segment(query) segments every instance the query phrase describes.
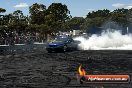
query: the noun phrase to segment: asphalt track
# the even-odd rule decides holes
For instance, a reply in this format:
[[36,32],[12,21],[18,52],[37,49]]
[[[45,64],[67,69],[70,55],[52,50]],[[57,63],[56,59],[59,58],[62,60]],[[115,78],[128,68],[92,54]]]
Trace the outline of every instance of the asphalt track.
[[19,54],[1,55],[0,58],[0,88],[132,88],[132,82],[124,84],[79,84],[76,77],[78,68],[81,64],[85,69],[88,75],[89,74],[129,74],[131,78],[132,72],[132,51],[125,51],[109,50],[105,51],[101,50],[95,51],[89,50],[91,51],[77,51],[62,53],[48,53],[44,50],[45,51],[34,52]]

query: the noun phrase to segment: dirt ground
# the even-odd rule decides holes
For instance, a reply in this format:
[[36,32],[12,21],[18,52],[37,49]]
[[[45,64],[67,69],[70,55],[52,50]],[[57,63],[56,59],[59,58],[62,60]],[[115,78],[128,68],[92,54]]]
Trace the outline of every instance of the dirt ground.
[[89,74],[127,74],[132,75],[132,51],[114,51],[110,50],[112,51],[77,51],[62,53],[47,53],[46,51],[40,52],[28,53],[22,54],[8,55],[0,56],[0,88],[132,88],[132,82],[124,84],[79,84],[79,82],[77,82],[77,78],[76,78],[78,66],[82,64],[82,65],[85,69],[88,75]]

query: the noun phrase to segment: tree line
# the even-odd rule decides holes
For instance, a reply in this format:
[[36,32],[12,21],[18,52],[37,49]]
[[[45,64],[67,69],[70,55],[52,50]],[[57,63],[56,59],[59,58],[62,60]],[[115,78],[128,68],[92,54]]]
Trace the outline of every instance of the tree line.
[[104,23],[108,21],[112,21],[121,26],[126,27],[130,25],[132,25],[132,9],[127,9],[121,8],[123,9],[118,9],[111,11],[107,9],[100,10],[94,11],[88,13],[85,18],[83,17],[72,17],[70,13],[70,11],[66,5],[61,3],[53,3],[48,7],[47,8],[44,4],[40,4],[36,3],[29,7],[29,13],[31,13],[27,16],[25,16],[21,10],[17,10],[9,14],[3,15],[1,13],[7,12],[6,11],[6,9],[0,7],[0,36],[5,36],[7,32],[8,33],[9,33],[13,32],[18,34],[19,35],[25,35],[28,33],[30,33],[32,35],[36,35],[37,32],[39,34],[39,38],[44,39],[46,39],[48,34],[51,35],[53,35],[59,31],[67,31],[78,30],[78,29],[83,31],[88,30],[92,27],[101,27]]

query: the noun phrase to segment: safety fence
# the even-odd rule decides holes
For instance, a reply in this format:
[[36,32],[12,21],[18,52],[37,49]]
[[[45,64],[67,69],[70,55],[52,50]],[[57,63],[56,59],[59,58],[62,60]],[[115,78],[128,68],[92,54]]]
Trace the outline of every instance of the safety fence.
[[4,54],[2,55],[6,54],[9,54],[22,53],[32,52],[37,51],[41,51],[45,50],[46,44],[47,43],[35,43],[31,44],[22,44],[8,45],[0,45],[0,54]]

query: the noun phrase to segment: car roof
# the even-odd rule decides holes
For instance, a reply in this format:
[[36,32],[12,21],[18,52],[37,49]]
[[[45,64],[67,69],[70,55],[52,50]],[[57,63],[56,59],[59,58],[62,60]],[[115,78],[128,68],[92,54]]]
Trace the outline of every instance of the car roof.
[[69,36],[58,36],[55,38],[72,38]]

